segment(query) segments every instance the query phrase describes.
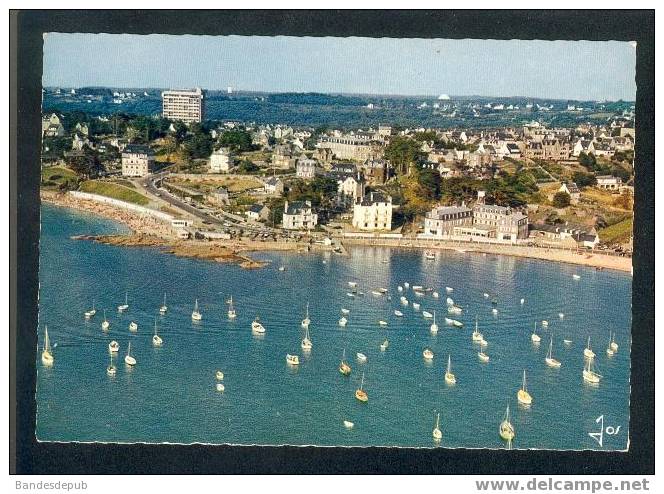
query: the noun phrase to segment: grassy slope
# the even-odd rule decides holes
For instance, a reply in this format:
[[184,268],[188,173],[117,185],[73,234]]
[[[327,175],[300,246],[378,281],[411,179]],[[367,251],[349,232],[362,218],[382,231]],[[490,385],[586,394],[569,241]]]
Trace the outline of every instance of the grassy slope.
[[600,237],[601,241],[609,244],[622,243],[627,242],[632,234],[633,228],[633,218],[628,218],[601,230],[598,232]]
[[85,182],[80,186],[80,190],[84,192],[93,193],[140,205],[146,205],[150,202],[148,198],[129,188],[118,184],[91,180]]
[[53,166],[51,167],[47,167],[42,170],[42,180],[47,181],[51,181],[55,182],[59,184],[67,180],[75,180],[77,177],[76,173],[68,168],[57,166]]

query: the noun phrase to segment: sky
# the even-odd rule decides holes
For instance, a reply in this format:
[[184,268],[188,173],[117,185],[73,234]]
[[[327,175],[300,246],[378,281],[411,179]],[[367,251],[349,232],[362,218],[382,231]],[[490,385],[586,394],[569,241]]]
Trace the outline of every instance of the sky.
[[577,100],[634,100],[636,91],[635,76],[635,43],[612,41],[479,40],[303,37],[231,36],[198,36],[47,33],[44,40],[43,85],[67,88],[85,86],[225,89],[229,85],[237,90],[373,94],[477,96],[520,96]]

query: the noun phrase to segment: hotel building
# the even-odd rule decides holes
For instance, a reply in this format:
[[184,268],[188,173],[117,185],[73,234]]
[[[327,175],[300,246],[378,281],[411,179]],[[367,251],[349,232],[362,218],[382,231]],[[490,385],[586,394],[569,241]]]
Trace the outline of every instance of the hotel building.
[[188,124],[194,122],[201,122],[204,117],[204,104],[203,106],[204,92],[200,87],[193,90],[170,90],[162,92],[163,117],[172,120],[179,120]]

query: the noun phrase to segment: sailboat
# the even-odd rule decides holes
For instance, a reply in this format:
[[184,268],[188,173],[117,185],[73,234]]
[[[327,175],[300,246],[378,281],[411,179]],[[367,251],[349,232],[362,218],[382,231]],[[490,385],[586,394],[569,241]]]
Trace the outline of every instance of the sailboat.
[[345,360],[345,348],[343,351],[342,359],[339,366],[339,371],[342,375],[346,376],[350,375],[351,371],[351,367],[350,366]]
[[132,321],[131,321],[129,325],[129,331],[134,332],[135,332],[138,330],[138,326],[136,322]]
[[202,315],[199,310],[198,304],[198,300],[196,298],[195,302],[195,306],[193,311],[191,315],[192,320],[197,321],[203,320],[202,319]]
[[101,327],[103,331],[107,331],[109,329],[110,325],[106,318],[106,313],[104,308],[104,319],[101,325]]
[[312,343],[309,337],[309,333],[308,324],[306,327],[306,331],[305,336],[301,343],[301,348],[305,351],[311,350],[312,346]]
[[445,376],[445,382],[450,385],[456,384],[456,380],[455,376],[451,371],[451,355],[448,355],[448,362],[446,371]]
[[536,333],[537,327],[537,323],[536,321],[535,326],[533,332],[531,335],[531,339],[534,344],[539,344],[541,340],[541,337],[537,334]]
[[128,309],[129,308],[128,301],[128,294],[126,291],[125,296],[125,302],[117,307],[118,312],[122,312]]
[[120,347],[118,342],[114,340],[110,342],[108,346],[110,354],[111,353],[116,353],[118,352]]
[[299,357],[296,355],[287,354],[286,359],[287,363],[290,365],[299,365]]
[[350,310],[346,308],[342,308],[341,311],[342,314],[346,315],[350,313]]
[[453,292],[453,288],[451,287],[446,287],[446,292],[449,293]]
[[509,405],[507,405],[506,412],[503,420],[500,425],[499,430],[500,437],[504,440],[510,442],[514,439],[515,435],[515,431],[514,427],[510,421],[509,412]]
[[92,309],[89,310],[84,313],[85,318],[88,319],[92,318],[96,313],[95,305],[94,302],[94,298],[93,300]]
[[435,299],[438,299],[439,297],[439,293],[437,291],[433,291],[432,293],[432,297]]
[[517,393],[517,398],[519,402],[524,405],[530,405],[532,402],[532,398],[526,389],[526,372],[524,368],[523,376],[522,387]]
[[423,352],[423,356],[425,360],[429,360],[427,361],[433,360],[434,356],[434,354],[432,350],[428,348],[426,348]]
[[388,339],[386,339],[382,342],[384,343],[381,343],[380,348],[381,351],[385,351],[388,347],[389,346],[389,342]]
[[483,336],[481,332],[479,332],[478,327],[478,320],[476,316],[476,324],[475,329],[472,334],[472,340],[475,342],[479,342],[483,341]]
[[236,312],[233,306],[233,300],[232,296],[231,296],[228,302],[229,306],[228,313],[227,311],[228,317],[229,319],[233,319],[236,318]]
[[583,372],[583,380],[592,384],[596,384],[599,383],[602,376],[597,373],[593,370],[593,359],[588,359],[585,364]]
[[351,421],[345,420],[343,421],[345,428],[350,429],[352,429],[354,427],[354,423]]
[[423,310],[422,313],[423,317],[429,319],[433,318],[433,314],[425,310]]
[[595,357],[595,353],[592,350],[590,344],[590,337],[589,335],[587,342],[587,346],[584,350],[584,357],[588,359],[592,359]]
[[448,306],[452,306],[454,305],[454,301],[451,297],[447,297],[446,299],[446,303]]
[[424,251],[425,259],[430,260],[435,260],[436,257],[434,252],[430,251]]
[[433,316],[433,321],[430,327],[430,332],[433,334],[437,334],[437,333],[439,329],[438,325],[436,323],[436,312],[434,309]]
[[448,313],[453,314],[461,314],[463,309],[461,307],[454,305],[450,306],[448,306]]
[[380,320],[378,321],[379,325],[384,327],[388,325],[387,321],[383,320]]
[[115,376],[117,371],[116,367],[113,362],[113,353],[111,353],[110,356],[110,363],[106,371],[108,376]]
[[480,360],[480,361],[485,363],[489,361],[490,359],[488,355],[484,352],[484,345],[485,347],[487,343],[483,338],[480,342],[480,351],[478,352],[478,356]]
[[155,316],[154,333],[154,334],[152,338],[152,342],[154,346],[161,346],[163,342],[162,338],[157,334],[157,321]]
[[609,345],[609,347],[614,353],[618,351],[618,346],[616,342],[615,344],[615,333],[612,333],[611,339]]
[[368,400],[368,396],[366,392],[363,390],[364,372],[362,375],[360,388],[356,390],[355,395],[356,399],[362,402],[367,402]]
[[367,357],[364,353],[358,352],[356,355],[357,361],[363,363],[367,361]]
[[345,327],[348,321],[346,317],[342,316],[339,320],[338,323],[340,326]]
[[439,421],[440,415],[438,412],[436,420],[436,424],[432,432],[433,440],[439,442],[442,438],[442,433],[439,427]]
[[168,308],[166,304],[166,294],[164,294],[163,302],[160,308],[159,309],[160,314],[165,314],[168,310]]
[[53,364],[54,360],[50,344],[47,327],[45,325],[44,343],[43,350],[41,355],[43,364],[48,366]]
[[404,313],[398,310],[394,310],[394,315],[398,317],[403,317]]
[[224,378],[224,374],[221,370],[217,370],[215,373],[215,378],[220,381],[222,381]]
[[252,332],[256,333],[261,334],[265,333],[265,327],[262,325],[258,316],[257,315],[251,325],[252,331]]
[[301,323],[302,327],[307,328],[311,322],[309,316],[309,304],[307,301],[306,314],[304,319],[303,319]]
[[127,365],[132,366],[136,364],[136,359],[130,355],[131,346],[131,342],[129,342],[128,346],[128,350],[127,355],[126,355],[124,360]]
[[552,337],[550,340],[549,350],[547,355],[545,359],[546,364],[551,367],[557,368],[561,367],[561,362],[553,358],[552,353]]

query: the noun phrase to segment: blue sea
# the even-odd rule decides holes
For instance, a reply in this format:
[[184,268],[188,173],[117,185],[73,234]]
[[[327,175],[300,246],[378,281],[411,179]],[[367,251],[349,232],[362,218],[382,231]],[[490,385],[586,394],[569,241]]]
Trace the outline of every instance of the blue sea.
[[[152,248],[126,248],[70,239],[72,235],[124,232],[122,225],[80,212],[43,205],[40,250],[39,342],[41,351],[44,325],[48,326],[55,362],[45,368],[37,351],[37,438],[42,441],[213,443],[273,445],[370,446],[504,448],[497,431],[508,403],[516,433],[512,448],[626,450],[629,436],[631,277],[624,273],[513,257],[440,251],[434,261],[425,259],[422,251],[385,248],[350,248],[348,257],[327,253],[257,253],[255,257],[271,262],[264,269],[246,270],[234,265],[176,257]],[[596,353],[595,368],[603,377],[599,385],[587,385],[582,378],[587,337]],[[463,329],[446,326],[446,285],[454,289],[450,295],[462,309]],[[471,337],[476,317],[486,340],[490,362],[481,363]],[[313,350],[305,354],[299,346],[305,332],[300,325],[309,302]],[[107,345],[113,339],[121,343],[114,378],[105,373],[110,359]],[[524,369],[533,403],[527,408],[516,403]],[[421,310],[436,311],[440,331],[434,337]],[[543,341],[536,347],[529,338],[536,321],[549,320],[548,328],[537,327]],[[563,363],[559,369],[549,368],[544,360],[552,337],[554,357]],[[458,383],[450,387],[443,380],[449,354]],[[415,296],[412,285],[432,287],[441,297]],[[353,397],[363,375],[369,403],[361,403]],[[337,371],[344,350],[353,372],[347,378]],[[267,330],[263,336],[254,336],[249,326],[257,315]],[[230,322],[225,301],[232,295],[239,317]],[[611,331],[620,350],[611,358],[605,354]],[[197,298],[204,319],[194,324],[190,315]],[[136,367],[127,367],[123,360],[130,340]],[[442,442],[433,443],[432,432],[439,413]],[[399,296],[421,303],[420,311],[400,305]],[[153,347],[151,340],[156,319],[163,347]],[[215,371],[223,370],[225,391],[217,392]],[[342,307],[350,310],[346,328],[338,326]],[[94,302],[98,314],[88,322],[82,315]],[[299,367],[286,364],[286,353],[300,355]],[[350,298],[348,281],[357,281],[358,295]],[[130,309],[118,314],[116,307],[123,303],[126,291]],[[165,293],[169,310],[163,317],[158,311]],[[108,333],[102,332],[103,308],[111,325]],[[421,355],[429,347],[436,357],[428,364]],[[371,291],[386,287],[389,294],[375,297]],[[602,445],[589,433],[603,430]],[[366,364],[356,361],[356,352],[367,354]],[[138,322],[138,333],[128,331],[130,321]],[[396,289],[407,281],[412,286],[401,294]],[[379,350],[384,339],[390,340],[386,351]],[[344,428],[344,419],[355,423],[352,429]],[[394,309],[402,310],[404,317],[395,317]],[[494,298],[498,314],[491,313]]]

